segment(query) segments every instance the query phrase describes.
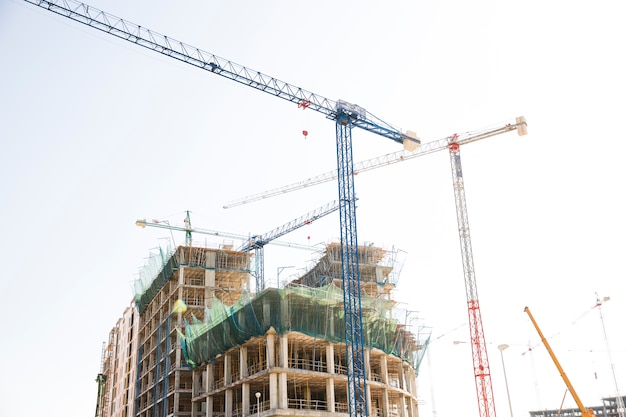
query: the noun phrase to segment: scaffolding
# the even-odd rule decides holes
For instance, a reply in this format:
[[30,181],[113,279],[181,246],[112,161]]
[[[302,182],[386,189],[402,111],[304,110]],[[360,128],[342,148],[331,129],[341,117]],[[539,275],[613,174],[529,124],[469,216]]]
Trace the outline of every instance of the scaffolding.
[[[249,284],[241,279],[242,274],[250,274],[250,253],[234,251],[229,247],[220,250],[187,246],[179,246],[175,252],[169,246],[165,248],[159,247],[157,252],[151,253],[146,264],[140,271],[139,276],[134,282],[134,299],[139,313],[143,315],[152,301],[168,282],[172,280],[182,266],[191,267],[186,277],[188,286],[205,286],[204,270],[210,270],[215,271],[215,282],[212,286],[218,299],[231,305],[245,292],[249,290]],[[182,299],[187,304],[195,305],[204,303],[204,291],[195,291],[187,289]]]
[[[313,288],[295,284],[281,289],[271,288],[267,289],[253,298],[246,294],[234,306],[227,307],[215,300],[212,308],[205,313],[203,321],[193,317],[185,326],[184,331],[179,334],[186,363],[192,368],[209,362],[225,352],[255,337],[264,336],[271,328],[278,334],[297,332],[324,341],[338,343],[345,342],[345,327],[343,303],[343,293],[339,287],[332,283],[321,287]],[[418,340],[418,336],[410,331],[393,312],[394,302],[385,298],[362,296],[362,304],[364,347],[378,350],[395,356],[408,363],[417,371],[421,362],[428,340]]]
[[[135,305],[139,313],[138,340],[136,367],[134,415],[138,417],[150,417],[156,415],[183,415],[191,409],[191,369],[184,361],[177,333],[185,321],[195,317],[203,321],[205,311],[212,309],[219,310],[221,305],[233,305],[249,292],[250,278],[250,253],[235,251],[226,247],[220,249],[185,246],[179,246],[175,251],[160,248],[151,255],[135,284]],[[184,311],[174,308],[181,303],[185,305]]]
[[[403,263],[400,250],[395,248],[389,250],[370,244],[358,246],[358,253],[360,273],[360,284],[363,294],[372,297],[385,297],[391,300],[391,292],[396,286],[398,282]],[[293,281],[293,283],[309,287],[321,287],[332,283],[340,287],[342,286],[342,255],[340,243],[335,242],[327,245],[325,251],[314,266],[301,277]]]

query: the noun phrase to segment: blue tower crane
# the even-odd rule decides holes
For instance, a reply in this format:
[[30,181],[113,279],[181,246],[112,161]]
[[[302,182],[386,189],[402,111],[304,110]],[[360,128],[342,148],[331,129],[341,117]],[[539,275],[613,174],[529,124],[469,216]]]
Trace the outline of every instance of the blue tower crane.
[[309,224],[318,219],[336,211],[339,209],[339,202],[333,201],[283,225],[261,235],[251,236],[244,245],[237,250],[242,251],[255,251],[256,288],[257,293],[265,288],[264,267],[264,246],[276,239],[301,227]]
[[341,100],[334,101],[217,56],[145,28],[75,0],[23,0],[29,3],[130,42],[218,75],[291,102],[302,108],[308,108],[321,113],[336,123],[336,138],[342,265],[342,275],[344,302],[348,372],[349,406],[351,416],[358,417],[369,415],[366,397],[366,381],[363,345],[362,316],[356,218],[356,210],[352,150],[352,128],[357,127],[374,133],[404,145],[406,149],[416,149],[420,142],[413,132],[403,132],[374,116],[358,105]]

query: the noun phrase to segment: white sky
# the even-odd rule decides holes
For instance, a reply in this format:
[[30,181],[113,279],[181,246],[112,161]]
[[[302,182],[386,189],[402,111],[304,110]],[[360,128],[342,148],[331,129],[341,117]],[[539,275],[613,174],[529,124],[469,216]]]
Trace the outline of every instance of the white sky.
[[[462,156],[477,282],[498,415],[509,415],[499,343],[511,345],[503,354],[514,416],[528,415],[529,410],[560,407],[565,387],[523,309],[529,306],[581,398],[589,406],[598,404],[616,392],[595,297],[612,297],[602,308],[617,382],[626,383],[626,341],[621,320],[626,314],[623,262],[625,249],[623,157],[626,147],[623,127],[626,64],[622,54],[626,31],[619,1],[443,1],[189,2],[92,0],[91,6],[326,97],[357,103],[388,123],[417,132],[424,142],[509,121],[522,114],[527,118],[529,135],[505,134],[463,147]],[[132,297],[131,283],[151,250],[171,235],[165,230],[135,228],[136,218],[165,219],[181,226],[186,209],[191,211],[193,226],[242,234],[266,232],[337,198],[336,184],[332,183],[229,210],[221,207],[234,199],[298,181],[336,168],[334,123],[313,112],[125,42],[18,0],[0,0],[0,141],[0,264],[5,327],[0,352],[0,415],[84,416],[95,410],[102,343]],[[418,310],[436,339],[418,377],[422,416],[478,416],[470,346],[468,330],[465,293],[448,156],[442,152],[357,176],[359,240],[408,252],[397,293],[410,310]],[[310,255],[297,250],[266,247],[266,274],[271,281],[278,266],[295,266],[281,273],[283,279],[305,267]],[[333,214],[282,239],[312,245],[339,237],[339,218]],[[358,161],[398,150],[394,142],[357,129],[353,131],[354,160]],[[576,406],[569,395],[564,406]]]

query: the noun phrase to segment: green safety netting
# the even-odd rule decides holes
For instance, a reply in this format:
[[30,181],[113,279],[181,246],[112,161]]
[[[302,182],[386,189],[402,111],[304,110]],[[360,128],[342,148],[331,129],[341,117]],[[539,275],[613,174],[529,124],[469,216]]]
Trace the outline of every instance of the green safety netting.
[[[245,294],[234,306],[226,306],[214,298],[210,309],[206,309],[204,320],[199,320],[194,317],[186,321],[184,331],[178,331],[186,363],[192,368],[208,362],[232,348],[242,344],[251,338],[264,335],[270,328],[274,328],[278,334],[294,331],[332,342],[339,343],[345,342],[345,327],[342,289],[331,284],[326,286],[317,288],[303,287],[269,288],[252,298]],[[427,347],[430,335],[412,334],[394,315],[393,302],[388,300],[362,296],[364,348],[375,348],[396,356],[409,363],[417,371]]]
[[177,258],[174,257],[175,251],[167,244],[165,248],[158,246],[158,252],[151,252],[146,263],[140,271],[139,276],[133,283],[134,297],[135,303],[140,314],[143,314],[150,302],[163,287],[167,281],[171,279],[178,266]]

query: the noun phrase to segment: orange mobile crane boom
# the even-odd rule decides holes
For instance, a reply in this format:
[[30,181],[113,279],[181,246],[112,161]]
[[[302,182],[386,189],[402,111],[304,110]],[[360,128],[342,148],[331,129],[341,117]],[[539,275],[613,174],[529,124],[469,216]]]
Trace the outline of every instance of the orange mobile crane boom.
[[564,371],[550,346],[548,342],[544,336],[530,311],[528,307],[525,307],[524,312],[526,312],[532,322],[549,354],[558,370],[562,378],[580,410],[582,414],[582,417],[595,417],[593,410],[585,407],[582,402]]

